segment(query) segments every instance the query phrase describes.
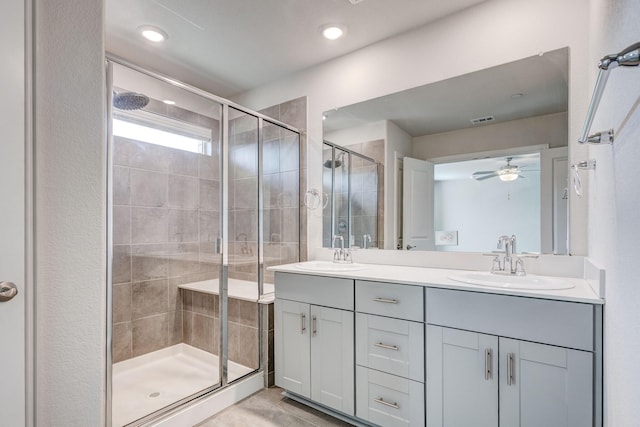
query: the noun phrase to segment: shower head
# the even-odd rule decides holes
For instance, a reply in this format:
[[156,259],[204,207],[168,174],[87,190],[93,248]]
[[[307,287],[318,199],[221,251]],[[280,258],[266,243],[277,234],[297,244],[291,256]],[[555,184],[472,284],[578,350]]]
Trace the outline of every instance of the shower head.
[[620,66],[638,66],[640,63],[640,42],[629,46],[619,53],[607,55],[600,60],[598,67],[603,70],[608,70]]
[[127,92],[115,93],[114,91],[113,98],[113,106],[120,110],[124,110],[129,111],[138,110],[144,108],[149,103],[150,99],[145,95],[140,93],[132,92]]
[[343,163],[342,159],[344,156],[345,152],[341,152],[336,158],[335,161],[330,160],[332,159],[326,160],[323,164],[325,168],[329,168],[329,169],[333,168],[337,168],[341,167]]

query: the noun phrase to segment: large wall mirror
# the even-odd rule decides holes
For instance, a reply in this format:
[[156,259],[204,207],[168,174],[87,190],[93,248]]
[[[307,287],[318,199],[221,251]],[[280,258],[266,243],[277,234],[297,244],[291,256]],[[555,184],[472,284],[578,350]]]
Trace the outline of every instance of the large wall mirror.
[[[495,250],[498,237],[502,235],[516,235],[518,252],[568,253],[568,48],[563,48],[520,60],[324,112],[325,159],[324,190],[332,201],[324,208],[324,246],[331,246],[333,236],[342,234],[345,245],[386,249],[485,252]],[[336,175],[335,165],[345,164],[349,153],[377,160],[377,195],[350,193],[342,171]],[[363,209],[347,209],[342,201],[357,199],[360,207],[378,205],[377,225],[374,245],[364,245],[362,228],[346,226],[356,222],[353,216]],[[374,145],[377,152],[379,160],[370,151]]]

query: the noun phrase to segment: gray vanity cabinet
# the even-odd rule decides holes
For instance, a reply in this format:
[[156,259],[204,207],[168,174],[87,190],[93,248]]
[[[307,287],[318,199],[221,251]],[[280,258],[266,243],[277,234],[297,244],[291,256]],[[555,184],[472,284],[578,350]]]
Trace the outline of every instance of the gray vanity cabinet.
[[427,424],[431,427],[457,426],[498,427],[498,337],[479,333],[431,325],[427,325],[426,335],[427,385]]
[[426,373],[427,426],[432,427],[459,426],[472,425],[482,427],[535,427],[539,426],[580,427],[599,425],[594,420],[595,387],[593,377],[596,366],[594,359],[598,345],[594,328],[598,318],[593,305],[439,289],[427,289]]
[[275,363],[276,385],[298,395],[340,412],[353,416],[355,412],[354,391],[354,344],[353,281],[346,279],[325,278],[316,276],[276,273],[276,297],[274,309],[275,323]]
[[357,417],[375,425],[390,427],[424,426],[425,420],[424,367],[424,287],[418,286],[356,280],[355,292],[356,320],[355,346],[356,350],[356,413]]

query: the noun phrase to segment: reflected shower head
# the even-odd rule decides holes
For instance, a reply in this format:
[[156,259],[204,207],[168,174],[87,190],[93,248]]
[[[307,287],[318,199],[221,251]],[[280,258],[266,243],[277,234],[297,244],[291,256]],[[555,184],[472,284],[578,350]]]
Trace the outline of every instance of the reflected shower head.
[[330,160],[332,159],[326,160],[323,164],[325,168],[329,168],[329,169],[333,168],[337,168],[341,167],[343,163],[342,159],[344,156],[345,152],[341,152],[337,157],[335,161]]
[[150,100],[146,95],[139,93],[133,92],[129,92],[115,93],[114,91],[113,98],[113,106],[120,110],[130,111],[137,110],[141,109],[147,106]]

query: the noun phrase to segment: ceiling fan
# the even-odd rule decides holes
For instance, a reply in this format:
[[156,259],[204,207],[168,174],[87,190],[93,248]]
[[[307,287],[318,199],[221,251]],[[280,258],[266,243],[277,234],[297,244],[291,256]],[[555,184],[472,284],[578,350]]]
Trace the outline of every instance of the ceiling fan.
[[472,178],[479,181],[484,180],[491,178],[498,177],[502,181],[508,182],[509,181],[513,181],[519,178],[525,178],[522,174],[522,167],[527,165],[516,165],[510,164],[514,157],[506,157],[506,165],[496,170],[490,171],[477,171],[472,174]]

